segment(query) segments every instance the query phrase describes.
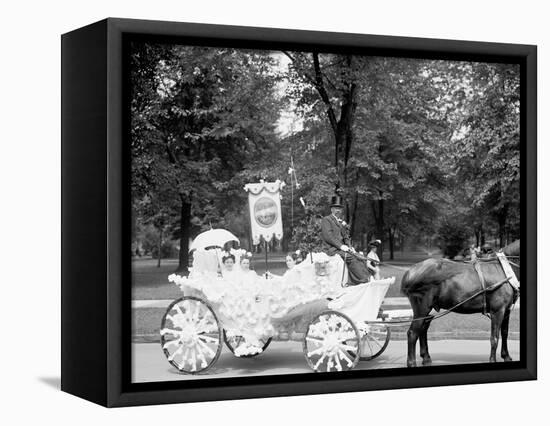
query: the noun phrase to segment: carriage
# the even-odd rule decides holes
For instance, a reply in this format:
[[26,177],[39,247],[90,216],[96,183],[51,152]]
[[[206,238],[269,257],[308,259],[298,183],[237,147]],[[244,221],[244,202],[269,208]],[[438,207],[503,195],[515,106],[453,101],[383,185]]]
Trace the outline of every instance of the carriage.
[[193,374],[203,373],[216,364],[224,344],[236,357],[255,357],[264,352],[273,340],[286,340],[301,341],[306,362],[315,372],[327,372],[351,370],[361,361],[374,359],[386,349],[390,339],[390,329],[379,317],[381,304],[390,285],[394,283],[395,278],[387,278],[353,286],[345,286],[347,274],[344,261],[338,255],[330,257],[323,253],[313,253],[293,269],[293,273],[280,277],[265,275],[252,280],[229,279],[220,275],[215,266],[219,261],[219,250],[196,250],[192,271],[188,278],[171,274],[169,280],[180,286],[184,296],[170,303],[163,317],[160,330],[162,349],[169,363],[182,373]]

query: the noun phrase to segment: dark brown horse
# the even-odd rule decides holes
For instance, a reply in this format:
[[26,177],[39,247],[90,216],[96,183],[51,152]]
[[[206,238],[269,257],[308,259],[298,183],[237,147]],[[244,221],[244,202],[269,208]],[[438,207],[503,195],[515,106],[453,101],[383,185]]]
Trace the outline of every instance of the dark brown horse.
[[[431,358],[428,351],[427,332],[432,318],[425,318],[431,310],[450,309],[482,289],[481,279],[472,262],[457,262],[446,259],[428,259],[411,267],[402,278],[401,290],[408,298],[413,310],[413,320],[407,334],[408,338],[408,346],[407,367],[416,367],[416,341],[420,342],[420,353],[423,365],[431,365]],[[505,361],[511,361],[507,345],[510,311],[518,296],[513,286],[506,282],[490,291],[475,297],[452,311],[463,314],[488,313],[491,319],[491,342],[490,362],[496,362],[496,351],[500,334],[502,335],[501,356]],[[506,277],[498,258],[480,260],[478,264],[484,279],[486,288],[503,281]],[[502,250],[509,256],[519,255],[519,240]],[[519,269],[513,266],[514,272],[519,280]]]

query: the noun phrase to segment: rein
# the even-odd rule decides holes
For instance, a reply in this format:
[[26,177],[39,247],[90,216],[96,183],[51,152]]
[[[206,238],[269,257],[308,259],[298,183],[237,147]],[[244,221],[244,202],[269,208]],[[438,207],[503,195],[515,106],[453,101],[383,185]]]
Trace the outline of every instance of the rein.
[[368,324],[382,324],[391,325],[406,324],[414,322],[428,319],[432,320],[437,319],[451,313],[457,308],[478,296],[483,293],[489,292],[495,290],[507,282],[509,282],[510,278],[506,278],[490,286],[480,290],[450,308],[449,309],[435,315],[430,315],[409,320],[403,320],[381,321],[367,321]]

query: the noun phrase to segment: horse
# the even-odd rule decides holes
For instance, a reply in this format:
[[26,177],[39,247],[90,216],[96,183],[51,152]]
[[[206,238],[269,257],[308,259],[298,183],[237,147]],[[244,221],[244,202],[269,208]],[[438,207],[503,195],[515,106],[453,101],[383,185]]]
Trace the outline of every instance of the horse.
[[[498,259],[494,257],[473,262],[463,262],[431,258],[412,266],[403,276],[400,289],[409,299],[413,312],[413,319],[407,334],[408,346],[407,367],[416,367],[416,341],[420,342],[420,355],[424,366],[431,365],[431,359],[428,349],[427,332],[433,317],[429,315],[431,310],[449,309],[466,300],[484,288],[489,291],[483,292],[457,307],[453,312],[464,314],[482,313],[489,315],[491,320],[490,353],[489,362],[496,362],[496,352],[500,332],[502,336],[501,355],[504,361],[512,361],[508,351],[507,343],[510,313],[512,308],[518,297],[518,290],[507,281],[502,283],[506,276]],[[502,249],[509,256],[519,255],[519,240]],[[513,262],[512,268],[519,279],[519,267]],[[476,269],[480,270],[481,274]]]

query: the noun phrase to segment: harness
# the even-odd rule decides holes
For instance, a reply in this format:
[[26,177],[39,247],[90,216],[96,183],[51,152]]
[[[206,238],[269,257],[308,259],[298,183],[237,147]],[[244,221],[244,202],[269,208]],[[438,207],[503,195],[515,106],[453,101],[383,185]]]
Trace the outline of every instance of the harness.
[[481,270],[480,263],[477,259],[476,259],[473,264],[474,268],[478,275],[481,285],[482,292],[483,297],[482,306],[482,311],[483,315],[487,315],[487,310],[486,312],[487,304],[487,297],[486,284],[485,279]]
[[[506,256],[502,253],[497,253],[497,258],[503,270],[504,274],[507,279],[506,281],[510,284],[514,291],[515,295],[519,294],[519,282],[508,261]],[[473,263],[474,268],[478,275],[480,281],[481,287],[481,291],[483,296],[482,307],[482,311],[483,315],[488,315],[487,310],[487,295],[488,291],[494,290],[496,288],[487,288],[485,279],[481,270],[481,266],[480,265],[483,261],[476,259]]]

